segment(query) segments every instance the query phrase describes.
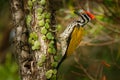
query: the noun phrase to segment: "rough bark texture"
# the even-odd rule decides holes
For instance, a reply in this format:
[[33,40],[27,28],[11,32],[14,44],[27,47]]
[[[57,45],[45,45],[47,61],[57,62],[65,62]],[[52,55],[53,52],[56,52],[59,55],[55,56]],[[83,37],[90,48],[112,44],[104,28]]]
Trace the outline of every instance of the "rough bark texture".
[[[11,6],[12,18],[15,28],[16,33],[15,40],[15,53],[17,56],[20,71],[21,79],[22,80],[46,80],[46,78],[45,73],[50,69],[54,67],[51,67],[51,62],[53,62],[54,61],[53,56],[54,58],[54,54],[49,54],[48,49],[48,45],[50,41],[49,39],[45,40],[41,38],[45,35],[40,32],[40,31],[42,27],[39,27],[38,13],[37,9],[40,8],[44,9],[43,10],[43,14],[44,12],[48,12],[51,13],[53,11],[49,9],[48,10],[49,0],[46,0],[46,4],[44,5],[40,5],[38,1],[34,2],[32,6],[32,10],[31,11],[27,9],[27,1],[29,0],[11,0]],[[38,41],[40,42],[40,49],[32,50],[31,47],[31,43],[30,45],[28,41],[29,37],[30,32],[31,33],[34,32],[36,33],[38,37]],[[54,24],[55,24],[54,19],[52,14],[50,18],[50,22],[49,27],[50,25],[49,33],[50,31],[55,29]],[[38,64],[40,60],[41,62],[42,55],[45,54],[46,58],[44,62],[40,67]],[[30,14],[31,18],[31,19],[29,27],[27,25],[26,20],[26,16]],[[54,37],[55,35],[55,33],[53,32],[51,32]],[[54,41],[55,42],[55,39],[51,39]],[[44,16],[43,18],[45,20],[46,20]],[[51,19],[53,20],[51,23]],[[55,43],[54,45],[55,48]]]
[[[31,65],[31,62],[33,58],[29,56],[31,55],[30,54],[29,50],[30,51],[28,43],[27,27],[26,26],[25,19],[25,15],[24,11],[23,2],[19,0],[11,0],[11,5],[12,17],[15,28],[16,35],[15,38],[15,54],[17,58],[19,66],[21,78],[23,80],[33,80],[29,78],[31,77],[30,75],[31,73],[30,68],[32,67],[28,66],[27,66],[29,62],[29,65]],[[29,73],[29,77],[28,75]],[[25,77],[26,76],[28,77]]]

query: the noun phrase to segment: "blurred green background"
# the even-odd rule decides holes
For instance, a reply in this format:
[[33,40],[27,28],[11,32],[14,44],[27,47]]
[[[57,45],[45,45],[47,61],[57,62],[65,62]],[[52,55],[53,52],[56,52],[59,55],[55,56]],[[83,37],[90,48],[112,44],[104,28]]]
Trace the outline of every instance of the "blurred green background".
[[[65,60],[62,64],[59,70],[59,77],[58,75],[59,80],[120,80],[120,30],[120,0],[53,0],[56,1],[56,4],[60,4],[55,8],[57,9],[56,14],[56,20],[60,30],[58,34],[62,32],[69,23],[79,18],[78,16],[73,13],[73,10],[83,8],[88,11],[95,15],[96,18],[92,21],[86,25],[83,39],[79,46],[76,50],[74,54]],[[15,58],[12,51],[13,51],[10,44],[11,44],[9,39],[11,39],[10,33],[13,29],[13,25],[11,24],[10,9],[9,0],[1,0],[0,3],[1,7],[0,8],[0,80],[20,80],[18,74],[19,73],[16,59]]]
[[11,24],[10,11],[10,7],[9,0],[0,0],[0,80],[20,80],[18,74],[18,69],[17,62],[15,58],[15,57],[12,52],[12,48],[10,48],[11,44],[10,46],[10,39],[9,41],[10,37],[10,33],[12,29],[13,26]]

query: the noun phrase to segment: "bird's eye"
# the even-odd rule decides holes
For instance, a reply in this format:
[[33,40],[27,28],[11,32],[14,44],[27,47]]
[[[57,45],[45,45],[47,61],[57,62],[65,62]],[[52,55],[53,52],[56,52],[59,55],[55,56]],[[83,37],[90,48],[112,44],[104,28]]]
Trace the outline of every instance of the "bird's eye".
[[81,15],[82,14],[84,13],[84,9],[83,11],[82,9],[78,11]]

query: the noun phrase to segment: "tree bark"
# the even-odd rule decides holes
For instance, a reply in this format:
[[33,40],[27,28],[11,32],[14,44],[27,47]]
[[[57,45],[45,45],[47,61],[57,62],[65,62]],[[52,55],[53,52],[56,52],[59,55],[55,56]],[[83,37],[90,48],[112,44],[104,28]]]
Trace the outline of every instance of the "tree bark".
[[15,47],[15,53],[17,56],[17,57],[19,68],[21,79],[22,80],[45,80],[49,79],[53,77],[55,78],[56,77],[54,72],[56,66],[55,66],[51,64],[55,64],[52,62],[57,62],[53,59],[56,55],[56,47],[55,34],[54,29],[55,31],[55,26],[54,11],[50,8],[49,4],[50,6],[49,0],[11,0],[11,8],[12,18],[15,28],[15,33],[16,33],[14,41]]

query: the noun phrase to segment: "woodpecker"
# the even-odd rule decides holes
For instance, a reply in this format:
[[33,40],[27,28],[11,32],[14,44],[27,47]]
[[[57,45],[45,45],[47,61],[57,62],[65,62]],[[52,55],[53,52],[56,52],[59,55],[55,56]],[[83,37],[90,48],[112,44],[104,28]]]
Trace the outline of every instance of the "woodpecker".
[[86,11],[82,10],[78,11],[75,11],[75,13],[81,17],[81,19],[76,21],[75,20],[75,24],[72,32],[71,33],[71,34],[68,39],[68,46],[66,51],[65,56],[69,56],[70,55],[75,51],[76,47],[78,47],[79,44],[82,39],[83,34],[84,30],[84,28],[83,28],[85,24],[87,24],[90,20],[94,19],[94,16],[90,13]]
[[82,9],[79,10],[74,12],[76,14],[81,17],[79,18],[81,19],[72,22],[70,25],[68,25],[64,32],[61,34],[61,39],[62,37],[61,42],[62,52],[62,56],[63,56],[58,65],[58,68],[59,66],[63,61],[64,59],[74,53],[75,49],[77,48],[79,44],[82,39],[84,29],[84,25],[85,25],[91,20],[95,18],[94,15],[89,12],[86,11]]

